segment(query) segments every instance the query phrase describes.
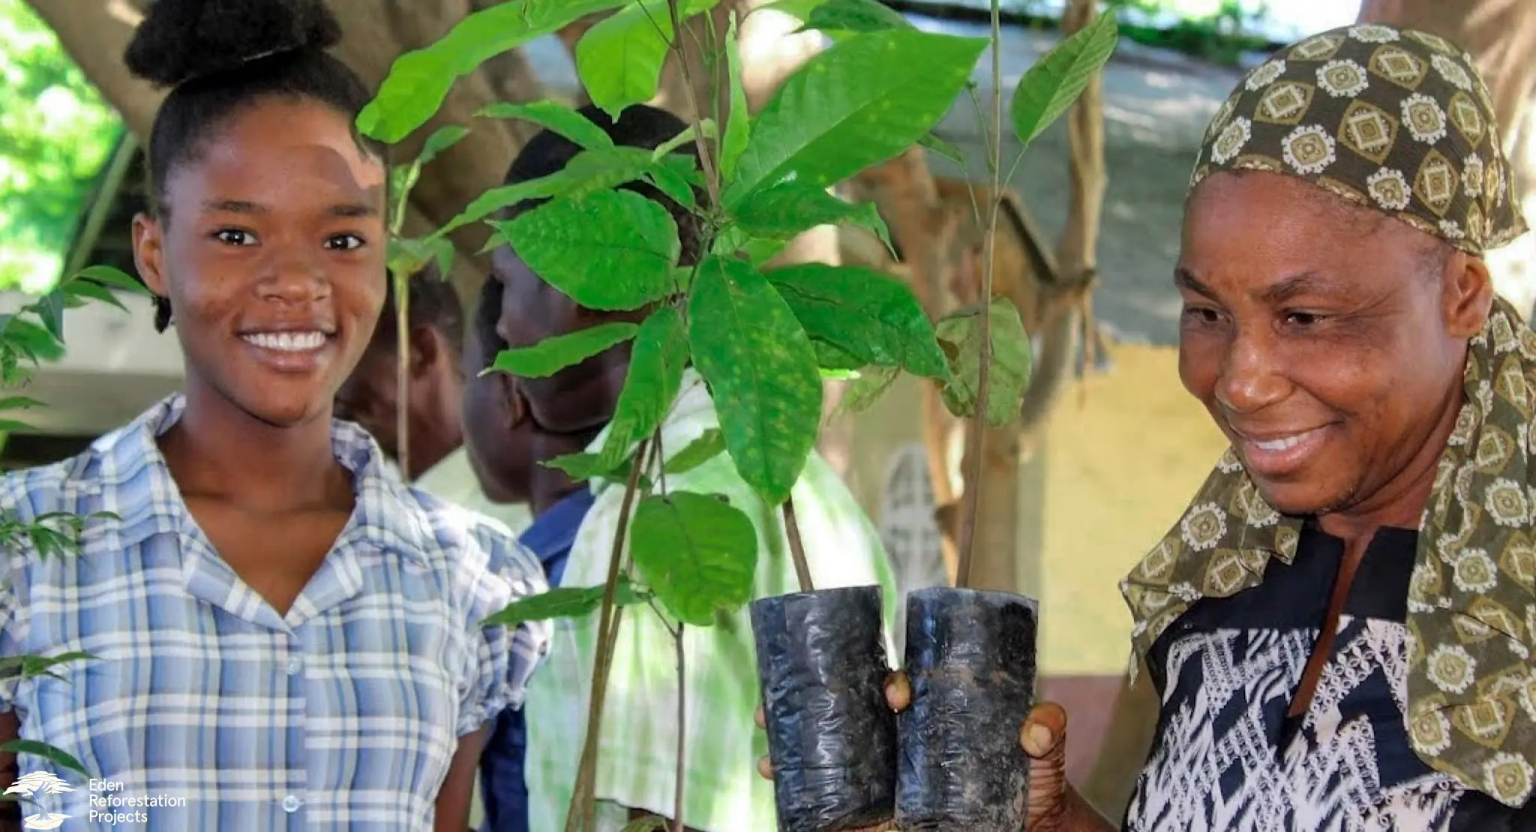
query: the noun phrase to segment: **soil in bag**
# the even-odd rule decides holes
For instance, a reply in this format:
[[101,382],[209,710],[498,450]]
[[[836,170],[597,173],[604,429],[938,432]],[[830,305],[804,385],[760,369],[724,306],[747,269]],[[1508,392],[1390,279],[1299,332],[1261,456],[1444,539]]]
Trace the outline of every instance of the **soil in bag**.
[[1020,832],[1026,820],[1029,760],[1019,744],[1019,729],[1035,701],[1037,603],[1016,594],[938,587],[909,593],[905,662],[912,689],[912,706],[899,717],[899,756],[896,822],[904,832]]
[[829,832],[858,829],[887,821],[893,816],[896,769],[896,723],[883,692],[889,671],[882,627],[880,588],[870,586],[824,590],[763,599],[753,602],[751,610],[780,832]]

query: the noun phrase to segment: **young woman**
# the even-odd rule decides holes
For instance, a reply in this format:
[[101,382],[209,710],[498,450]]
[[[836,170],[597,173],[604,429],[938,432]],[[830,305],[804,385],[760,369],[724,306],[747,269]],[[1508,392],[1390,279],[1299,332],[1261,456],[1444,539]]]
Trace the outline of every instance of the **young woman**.
[[370,340],[385,294],[386,173],[382,149],[354,134],[353,118],[370,97],[358,77],[324,51],[339,39],[339,27],[318,0],[157,0],[125,54],[131,72],[171,89],[156,118],[149,145],[153,211],[134,220],[138,270],[159,298],[159,325],[173,322],[186,358],[186,393],[172,396],[72,461],[10,475],[0,486],[0,505],[24,522],[53,511],[114,514],[88,523],[78,557],[44,559],[20,547],[0,567],[0,655],[90,653],[50,676],[0,678],[0,744],[17,737],[55,745],[81,762],[94,779],[76,778],[41,757],[22,755],[19,775],[48,771],[73,781],[74,791],[34,796],[84,828],[265,832],[280,829],[464,831],[485,724],[507,706],[520,704],[524,681],[547,644],[539,625],[511,631],[479,623],[511,600],[544,589],[541,565],[488,522],[404,486],[382,466],[378,448],[357,426],[332,420],[332,399]]

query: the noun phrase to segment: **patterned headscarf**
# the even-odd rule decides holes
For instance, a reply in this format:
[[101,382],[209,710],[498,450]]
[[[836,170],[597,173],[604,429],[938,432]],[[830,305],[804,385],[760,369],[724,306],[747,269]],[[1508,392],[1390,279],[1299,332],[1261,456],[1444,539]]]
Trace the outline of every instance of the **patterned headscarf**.
[[[1436,481],[1421,525],[1408,602],[1407,728],[1411,745],[1426,764],[1510,806],[1522,806],[1536,789],[1536,460],[1531,453],[1531,424],[1536,411],[1536,337],[1510,304],[1498,298],[1482,332],[1471,341],[1464,377],[1465,403],[1438,465]],[[1527,230],[1515,202],[1486,88],[1466,54],[1437,36],[1379,25],[1359,25],[1317,35],[1282,51],[1248,75],[1217,114],[1202,149],[1193,182],[1227,169],[1268,170],[1299,177],[1355,203],[1375,208],[1475,255],[1508,242]],[[1171,624],[1201,597],[1229,597],[1260,583],[1270,559],[1292,562],[1304,519],[1281,515],[1265,502],[1230,449],[1177,524],[1121,584],[1135,621],[1131,640],[1141,658]]]

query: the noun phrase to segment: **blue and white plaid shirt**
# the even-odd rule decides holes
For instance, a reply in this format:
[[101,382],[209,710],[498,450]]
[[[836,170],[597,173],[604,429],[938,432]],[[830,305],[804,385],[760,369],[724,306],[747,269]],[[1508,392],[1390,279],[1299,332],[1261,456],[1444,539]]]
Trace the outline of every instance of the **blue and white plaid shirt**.
[[30,546],[14,548],[0,577],[0,656],[85,651],[96,658],[56,667],[60,678],[0,679],[0,711],[16,711],[23,738],[44,741],[74,755],[97,780],[88,782],[37,756],[21,755],[19,774],[50,772],[71,781],[75,791],[40,795],[36,810],[69,814],[68,828],[208,832],[270,832],[280,830],[427,830],[459,737],[477,730],[506,706],[521,706],[525,682],[548,646],[543,624],[508,630],[478,623],[513,600],[546,589],[541,564],[497,524],[408,487],[384,469],[374,442],[358,426],[336,421],[332,432],[335,457],[353,473],[357,508],[330,553],[284,617],[235,576],[188,512],[155,441],[181,415],[185,400],[175,395],[70,461],[11,474],[0,483],[0,506],[24,523],[48,512],[111,512],[121,519],[89,522],[78,556],[40,558]]

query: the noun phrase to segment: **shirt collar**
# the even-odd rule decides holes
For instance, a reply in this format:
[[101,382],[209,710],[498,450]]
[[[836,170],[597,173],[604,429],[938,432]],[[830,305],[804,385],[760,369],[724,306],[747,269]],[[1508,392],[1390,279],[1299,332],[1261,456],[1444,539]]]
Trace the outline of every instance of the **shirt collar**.
[[[190,531],[191,518],[156,440],[177,423],[187,408],[185,395],[178,393],[165,398],[129,424],[97,439],[76,464],[82,489],[97,491],[101,509],[121,519],[115,524],[121,544],[129,547],[158,533]],[[373,439],[362,428],[350,422],[333,419],[331,435],[333,455],[353,476],[356,507],[353,518],[337,545],[366,542],[425,563],[435,538],[426,512],[415,509],[419,502],[410,498],[408,487],[383,464],[383,455]]]

